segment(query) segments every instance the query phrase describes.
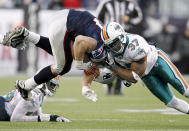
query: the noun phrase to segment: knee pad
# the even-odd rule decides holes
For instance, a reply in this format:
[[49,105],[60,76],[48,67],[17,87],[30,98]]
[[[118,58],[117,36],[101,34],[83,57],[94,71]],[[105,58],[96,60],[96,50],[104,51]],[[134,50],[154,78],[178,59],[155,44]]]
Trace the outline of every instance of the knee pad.
[[54,71],[53,74],[55,73],[55,74],[59,75],[62,71],[64,67],[62,66],[52,65],[51,67],[53,70]]
[[184,93],[183,95],[187,97],[188,99],[189,97],[189,89],[187,88]]

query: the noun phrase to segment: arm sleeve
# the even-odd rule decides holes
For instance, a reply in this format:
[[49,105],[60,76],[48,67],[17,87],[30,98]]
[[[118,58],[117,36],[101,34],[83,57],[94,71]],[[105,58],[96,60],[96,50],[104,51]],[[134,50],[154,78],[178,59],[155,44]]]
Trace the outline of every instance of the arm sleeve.
[[11,121],[38,121],[38,117],[37,115],[35,116],[27,116],[26,113],[31,111],[30,110],[30,109],[34,108],[31,101],[29,101],[21,100],[17,105],[14,110],[11,116],[10,122]]

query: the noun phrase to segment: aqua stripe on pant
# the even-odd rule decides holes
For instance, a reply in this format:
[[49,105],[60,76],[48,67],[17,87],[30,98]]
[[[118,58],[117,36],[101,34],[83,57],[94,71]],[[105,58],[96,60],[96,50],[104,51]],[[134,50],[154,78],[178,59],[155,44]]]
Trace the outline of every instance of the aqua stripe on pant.
[[171,100],[174,94],[172,92],[169,86],[168,87],[168,83],[172,85],[180,94],[184,94],[185,91],[188,86],[184,80],[182,76],[178,70],[173,64],[170,60],[168,56],[161,50],[158,50],[158,58],[156,63],[148,75],[144,76],[142,79],[145,84],[150,91],[158,98],[163,102],[166,104],[168,104]]

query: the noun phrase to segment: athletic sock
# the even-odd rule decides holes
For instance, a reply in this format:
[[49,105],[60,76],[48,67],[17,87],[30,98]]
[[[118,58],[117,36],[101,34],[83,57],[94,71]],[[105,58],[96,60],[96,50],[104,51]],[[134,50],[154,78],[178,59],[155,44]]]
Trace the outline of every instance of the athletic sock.
[[36,33],[29,31],[29,35],[27,39],[29,39],[27,40],[33,44],[37,44],[38,43],[40,39],[40,35]]
[[27,90],[31,90],[35,88],[38,84],[35,82],[34,77],[32,77],[28,79],[25,81],[25,89]]
[[57,76],[55,75],[51,72],[51,68],[52,67],[48,66],[44,68],[38,73],[34,76],[34,80],[38,85],[43,83],[47,82],[53,78],[54,78]]

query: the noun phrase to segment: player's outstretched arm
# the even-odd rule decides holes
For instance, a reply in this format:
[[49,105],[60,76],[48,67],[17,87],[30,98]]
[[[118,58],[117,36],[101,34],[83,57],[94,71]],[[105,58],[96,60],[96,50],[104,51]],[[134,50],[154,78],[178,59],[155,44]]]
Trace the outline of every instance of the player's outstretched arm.
[[38,122],[49,122],[47,121],[52,122],[70,122],[72,121],[68,119],[61,116],[49,114],[40,114],[38,117]]
[[90,37],[79,35],[78,35],[75,40],[73,47],[74,51],[74,58],[76,61],[76,68],[81,69],[85,68],[82,66],[84,66],[83,61],[85,57],[85,54],[88,53],[92,52],[95,48],[97,44],[97,41],[94,39]]
[[147,63],[147,57],[142,58],[141,60],[134,62],[131,63],[131,68],[129,69],[124,69],[120,67],[117,67],[115,70],[118,75],[122,78],[130,82],[135,83],[139,80],[140,80],[140,79],[143,75],[145,71]]
[[21,100],[17,105],[14,110],[11,116],[10,121],[34,121],[32,122],[38,121],[38,118],[37,114],[36,116],[29,116],[28,112],[30,112],[29,109],[33,107],[31,102],[29,101]]
[[34,113],[30,114],[32,109],[35,108],[32,103],[33,102],[29,101],[21,100],[17,105],[12,114],[10,121],[24,121],[37,122],[41,122],[46,121],[46,122],[50,121],[55,122],[72,122],[68,119],[57,115],[48,114],[44,114],[39,111],[41,110],[38,110],[38,113],[32,114]]
[[90,86],[93,80],[99,75],[99,71],[98,68],[95,68],[91,71],[87,71],[90,73],[88,74],[84,72],[88,72],[86,71],[84,71],[82,82],[82,95],[87,99],[91,100],[95,102],[97,101],[97,96],[93,90],[89,88],[91,87]]

